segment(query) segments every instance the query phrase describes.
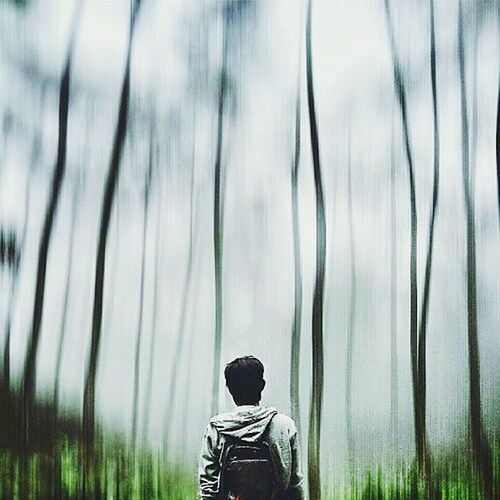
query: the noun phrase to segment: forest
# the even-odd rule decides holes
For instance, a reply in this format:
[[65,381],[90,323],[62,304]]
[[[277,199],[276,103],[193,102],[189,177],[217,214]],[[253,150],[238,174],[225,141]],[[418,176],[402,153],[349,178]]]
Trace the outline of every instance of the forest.
[[0,499],[197,499],[197,462],[208,418],[233,406],[223,378],[224,365],[237,356],[253,354],[264,362],[266,386],[261,402],[293,417],[298,430],[307,499],[487,499],[500,498],[500,77],[500,2],[494,0],[109,0],[1,0],[0,15]]

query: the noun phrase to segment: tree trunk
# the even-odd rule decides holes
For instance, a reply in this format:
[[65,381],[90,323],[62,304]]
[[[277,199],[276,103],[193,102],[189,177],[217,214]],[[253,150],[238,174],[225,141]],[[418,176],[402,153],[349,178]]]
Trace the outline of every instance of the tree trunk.
[[222,262],[223,240],[223,188],[221,180],[221,162],[223,139],[224,115],[225,98],[227,87],[227,50],[228,52],[227,42],[226,25],[227,21],[224,16],[222,38],[223,36],[222,63],[218,101],[217,140],[215,160],[214,179],[214,219],[213,224],[214,258],[215,296],[215,327],[214,350],[214,358],[212,384],[212,390],[211,413],[215,415],[218,411],[220,379],[220,369],[222,334],[222,302],[223,298],[222,287]]
[[62,318],[60,328],[54,379],[53,396],[53,407],[56,419],[59,405],[59,397],[60,375],[65,338],[67,327],[67,322],[72,268],[73,264],[73,252],[75,236],[76,216],[77,212],[78,196],[77,192],[78,186],[76,185],[73,191],[73,196],[72,209],[70,223],[70,228],[68,252],[68,258],[66,268],[65,290],[63,307],[62,312]]
[[74,11],[65,64],[60,83],[59,100],[58,148],[57,157],[52,179],[48,205],[42,230],[41,239],[39,248],[35,290],[31,330],[28,338],[28,342],[21,385],[23,410],[22,415],[22,434],[25,445],[28,439],[30,413],[34,397],[36,378],[36,366],[44,301],[46,272],[49,248],[55,217],[59,203],[61,190],[66,168],[67,130],[70,93],[72,59],[76,28],[76,23],[79,22],[81,2],[78,2]]
[[309,113],[310,131],[316,201],[316,273],[313,299],[312,322],[312,384],[309,429],[308,456],[308,470],[309,496],[310,500],[317,500],[321,498],[320,466],[321,418],[323,391],[323,371],[324,366],[323,351],[323,312],[326,242],[326,223],[320,160],[318,131],[316,119],[312,66],[311,26],[312,0],[309,0],[307,17],[306,34],[306,53],[307,93]]
[[354,471],[354,437],[352,421],[352,371],[354,347],[355,331],[356,295],[356,270],[352,204],[352,177],[351,142],[349,137],[348,153],[347,190],[348,213],[350,260],[351,298],[350,297],[349,317],[346,360],[346,390],[345,394],[347,442],[347,446],[349,470],[351,476]]
[[431,470],[431,460],[427,442],[426,413],[426,339],[430,289],[435,223],[438,208],[440,152],[439,128],[437,94],[436,69],[435,28],[433,0],[430,0],[430,58],[433,117],[434,138],[433,143],[433,188],[431,214],[429,227],[428,248],[425,268],[424,285],[418,342],[418,377],[420,412],[421,438],[426,451],[424,456],[425,462],[424,467],[428,480]]
[[299,390],[300,372],[300,354],[302,311],[302,277],[301,258],[300,235],[298,200],[298,176],[300,160],[300,129],[301,125],[300,102],[300,78],[297,92],[296,107],[295,134],[295,151],[291,173],[291,194],[292,216],[293,240],[294,278],[294,313],[292,327],[291,350],[290,377],[290,395],[291,415],[295,422],[300,435],[300,394]]
[[130,88],[130,66],[131,50],[135,24],[141,4],[141,0],[135,0],[131,15],[130,30],[127,51],[125,72],[122,85],[119,108],[118,120],[115,132],[111,160],[105,187],[97,252],[95,274],[94,301],[92,323],[91,342],[89,360],[85,380],[83,403],[83,432],[85,444],[88,452],[92,449],[95,431],[95,390],[97,369],[101,336],[106,248],[109,225],[120,167],[122,153],[127,130],[128,111]]
[[190,200],[189,246],[187,264],[185,283],[182,298],[181,311],[173,360],[171,367],[169,382],[169,393],[165,421],[165,436],[167,449],[173,449],[169,442],[170,430],[174,415],[174,407],[175,395],[178,383],[179,366],[182,355],[184,341],[186,334],[186,324],[189,294],[192,284],[195,245],[194,222],[194,161],[193,163],[191,173]]
[[161,190],[158,191],[158,206],[156,223],[155,238],[154,276],[153,295],[151,336],[151,341],[148,358],[148,371],[146,387],[143,421],[143,433],[145,437],[149,429],[149,422],[151,403],[152,386],[154,367],[154,354],[156,346],[157,329],[158,303],[159,288],[160,278],[159,280],[160,271],[159,267],[161,226],[160,222],[161,206]]
[[478,333],[477,304],[476,260],[475,223],[474,188],[473,179],[470,172],[469,129],[466,89],[463,6],[460,0],[459,5],[458,51],[460,79],[461,112],[462,124],[462,177],[466,219],[466,239],[467,243],[466,256],[467,282],[467,322],[469,367],[470,435],[474,461],[482,477],[485,498],[493,498],[493,485],[492,452],[482,423],[480,369],[480,363]]
[[132,446],[134,451],[135,449],[137,434],[138,406],[140,378],[140,363],[142,334],[144,303],[144,290],[146,257],[146,240],[148,231],[148,218],[150,195],[152,173],[153,165],[153,130],[151,130],[150,135],[149,166],[145,182],[144,189],[143,222],[142,245],[141,273],[140,282],[139,309],[135,350],[134,371],[134,382],[132,412]]
[[410,220],[410,267],[409,271],[410,277],[410,347],[412,378],[415,442],[418,469],[420,474],[424,473],[427,460],[426,442],[422,433],[421,418],[421,409],[418,373],[418,363],[417,292],[417,217],[415,187],[413,160],[410,143],[410,138],[407,112],[406,91],[396,50],[391,18],[389,0],[385,0],[386,17],[387,21],[393,62],[394,81],[395,89],[400,108],[403,130],[405,151],[408,167],[410,198],[410,209],[411,213]]

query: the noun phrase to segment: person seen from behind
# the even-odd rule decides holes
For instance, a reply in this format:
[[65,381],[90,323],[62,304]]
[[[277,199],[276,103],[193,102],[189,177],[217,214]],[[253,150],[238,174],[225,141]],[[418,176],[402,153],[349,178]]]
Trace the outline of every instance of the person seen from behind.
[[263,364],[252,355],[238,358],[227,364],[224,372],[227,387],[236,405],[233,411],[216,415],[210,419],[203,439],[199,462],[199,473],[200,499],[205,500],[303,500],[304,496],[298,437],[294,421],[274,408],[260,405],[261,395],[265,385]]

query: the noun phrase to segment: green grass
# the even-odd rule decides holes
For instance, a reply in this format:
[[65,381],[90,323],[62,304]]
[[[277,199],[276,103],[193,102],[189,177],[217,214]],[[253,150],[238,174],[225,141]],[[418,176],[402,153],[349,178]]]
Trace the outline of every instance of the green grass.
[[162,499],[183,500],[196,498],[197,492],[196,478],[192,472],[187,472],[176,466],[167,465],[161,456],[150,453],[142,452],[134,457],[132,453],[122,451],[119,447],[102,445],[95,451],[93,460],[85,481],[83,452],[75,445],[64,442],[52,453],[31,453],[28,458],[0,449],[0,499],[45,499],[56,498],[69,499],[92,498],[125,499]]
[[[120,499],[152,499],[192,500],[198,497],[195,470],[183,470],[177,466],[166,463],[161,455],[142,451],[135,456],[117,443],[102,444],[96,449],[87,480],[84,482],[84,472],[83,454],[77,445],[64,441],[50,453],[31,453],[28,458],[0,449],[0,499],[42,499],[57,498],[70,499],[93,498]],[[369,500],[404,499],[479,500],[485,498],[481,482],[468,458],[468,453],[454,453],[451,457],[434,458],[430,492],[417,477],[412,466],[404,467],[390,477],[379,469],[365,474],[359,480],[325,489],[323,493],[323,499]],[[499,495],[499,445],[494,447],[495,481],[495,495]]]

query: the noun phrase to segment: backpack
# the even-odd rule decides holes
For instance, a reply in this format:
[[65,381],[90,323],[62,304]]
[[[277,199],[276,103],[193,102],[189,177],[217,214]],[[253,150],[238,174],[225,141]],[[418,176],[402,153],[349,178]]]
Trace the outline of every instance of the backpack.
[[224,453],[221,470],[219,493],[219,500],[275,500],[278,489],[278,477],[276,467],[269,444],[264,439],[254,442],[245,441],[232,437],[226,436],[227,447]]

